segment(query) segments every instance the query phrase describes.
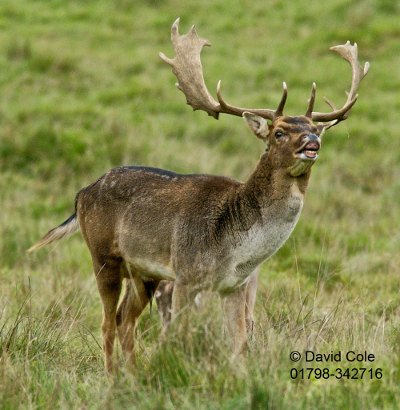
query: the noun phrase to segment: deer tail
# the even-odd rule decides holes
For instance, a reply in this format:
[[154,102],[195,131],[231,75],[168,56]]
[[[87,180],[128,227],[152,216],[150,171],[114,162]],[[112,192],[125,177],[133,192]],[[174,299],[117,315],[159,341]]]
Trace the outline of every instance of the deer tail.
[[79,229],[79,225],[76,213],[69,218],[57,227],[50,230],[42,239],[26,251],[29,253],[35,250],[51,243],[62,239],[69,236],[73,233]]

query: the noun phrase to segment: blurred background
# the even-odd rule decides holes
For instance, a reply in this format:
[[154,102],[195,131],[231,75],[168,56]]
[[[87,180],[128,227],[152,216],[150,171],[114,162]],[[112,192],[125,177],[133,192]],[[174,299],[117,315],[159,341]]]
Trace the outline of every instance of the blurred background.
[[[359,98],[348,120],[327,131],[323,138],[322,150],[312,173],[303,214],[291,238],[277,254],[262,267],[255,317],[263,328],[288,336],[293,329],[331,317],[334,323],[321,342],[326,350],[350,345],[386,353],[387,372],[398,376],[398,337],[400,294],[399,205],[400,197],[400,151],[399,132],[400,90],[400,4],[395,0],[340,0],[299,2],[279,0],[240,1],[137,0],[1,0],[0,11],[0,330],[4,342],[10,335],[9,321],[15,321],[27,300],[38,316],[60,315],[74,305],[87,328],[100,340],[101,307],[91,270],[90,255],[80,234],[62,243],[28,256],[25,251],[50,229],[60,224],[74,212],[75,193],[117,165],[148,165],[185,173],[210,173],[230,176],[245,181],[252,171],[264,149],[239,118],[222,115],[218,121],[186,105],[184,95],[176,89],[172,69],[157,56],[160,51],[173,58],[169,29],[177,17],[181,17],[180,34],[186,33],[194,23],[199,36],[207,38],[213,46],[203,48],[202,61],[206,84],[214,99],[217,82],[221,80],[224,100],[236,106],[275,109],[281,98],[283,80],[288,84],[287,115],[304,115],[313,82],[317,84],[315,111],[331,111],[323,96],[342,107],[351,83],[351,66],[328,48],[350,41],[358,43],[360,64],[370,61],[371,69],[359,87]],[[157,329],[152,337],[158,334],[159,322],[146,314],[143,320]],[[318,327],[303,335],[305,340],[315,333],[322,337]]]

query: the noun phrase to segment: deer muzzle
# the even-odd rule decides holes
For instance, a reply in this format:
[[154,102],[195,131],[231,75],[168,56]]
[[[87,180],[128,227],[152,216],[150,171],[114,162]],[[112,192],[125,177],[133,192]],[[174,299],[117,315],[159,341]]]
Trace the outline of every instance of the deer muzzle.
[[318,152],[321,146],[321,142],[319,137],[314,134],[310,134],[305,137],[305,140],[302,146],[296,153],[298,158],[305,160],[316,160],[317,156],[318,156]]

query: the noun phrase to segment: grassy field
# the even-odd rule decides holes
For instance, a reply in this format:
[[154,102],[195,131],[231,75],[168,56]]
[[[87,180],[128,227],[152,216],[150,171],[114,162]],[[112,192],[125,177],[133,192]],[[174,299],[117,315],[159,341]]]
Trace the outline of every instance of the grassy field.
[[[276,0],[246,2],[237,0],[170,1],[152,0],[1,0],[0,7],[0,409],[300,409],[400,409],[400,206],[400,125],[400,6],[396,0],[342,0],[295,2]],[[162,326],[157,313],[144,312],[138,331],[138,367],[132,370],[123,367],[113,378],[104,373],[100,334],[101,308],[88,251],[81,235],[27,256],[26,250],[51,228],[59,224],[73,213],[75,193],[116,165],[151,165],[186,173],[214,173],[246,180],[264,149],[240,119],[221,115],[219,122],[186,106],[184,96],[174,86],[175,80],[170,69],[157,55],[160,50],[171,58],[170,28],[176,17],[181,17],[180,32],[184,33],[195,23],[199,34],[213,44],[202,53],[206,84],[214,96],[217,81],[221,79],[224,98],[234,105],[275,109],[280,99],[283,80],[289,85],[287,115],[304,114],[313,80],[317,83],[316,111],[329,110],[322,97],[343,105],[351,76],[349,65],[328,49],[333,45],[357,41],[361,62],[370,61],[372,69],[359,88],[359,99],[348,120],[325,133],[321,154],[314,167],[302,216],[291,238],[277,254],[262,266],[255,313],[257,322],[246,366],[229,361],[230,351],[223,334],[218,300],[212,300],[193,325],[188,345],[173,337],[163,345],[157,340]],[[292,380],[291,375],[309,367],[328,368],[330,372],[355,368],[374,369],[361,379],[307,377]],[[291,362],[289,352],[308,350],[324,354],[342,352],[342,362]],[[350,351],[375,355],[374,362],[350,362],[343,356]],[[382,369],[382,377],[378,379],[376,369]]]

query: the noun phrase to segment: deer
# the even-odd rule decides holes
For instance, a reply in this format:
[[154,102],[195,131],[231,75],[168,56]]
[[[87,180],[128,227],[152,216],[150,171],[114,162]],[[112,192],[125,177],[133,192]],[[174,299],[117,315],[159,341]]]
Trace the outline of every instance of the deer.
[[[154,294],[154,299],[156,300],[157,310],[163,324],[163,332],[166,334],[171,323],[172,303],[172,298],[174,287],[174,281],[161,280]],[[252,275],[247,283],[246,288],[245,318],[247,330],[250,336],[253,336],[255,323],[254,316],[254,311],[258,281],[259,267]],[[203,306],[203,292],[197,294],[194,300],[194,305],[197,307]]]
[[[358,97],[356,92],[369,67],[368,62],[363,69],[358,61],[357,45],[348,43],[330,48],[350,63],[352,70],[352,84],[343,108],[338,108],[330,101],[325,99],[333,111],[322,113],[313,111],[316,87],[314,82],[306,114],[292,117],[284,115],[283,111],[287,97],[287,86],[283,82],[283,94],[277,109],[246,109],[230,105],[222,99],[219,81],[217,89],[217,102],[206,89],[200,57],[203,46],[210,46],[209,41],[198,36],[194,25],[186,35],[179,35],[177,18],[172,27],[171,37],[175,55],[172,60],[159,52],[160,58],[170,65],[178,81],[177,86],[186,96],[187,103],[195,110],[202,110],[217,119],[220,113],[242,117],[252,133],[267,145],[254,170],[244,183],[226,176],[199,174],[181,174],[166,170],[142,166],[122,166],[111,169],[96,181],[79,191],[75,200],[75,213],[59,226],[51,230],[31,248],[29,252],[69,236],[80,228],[90,252],[98,289],[103,306],[102,339],[106,370],[110,372],[114,369],[113,348],[117,331],[121,347],[129,362],[135,363],[134,340],[135,328],[141,314],[152,298],[161,280],[173,281],[171,321],[178,321],[186,315],[197,294],[206,289],[219,293],[226,327],[230,336],[234,357],[247,357],[247,343],[245,317],[246,287],[261,264],[277,252],[290,236],[300,217],[312,167],[318,158],[323,132],[347,118]],[[119,304],[123,280],[126,280],[126,291]]]

